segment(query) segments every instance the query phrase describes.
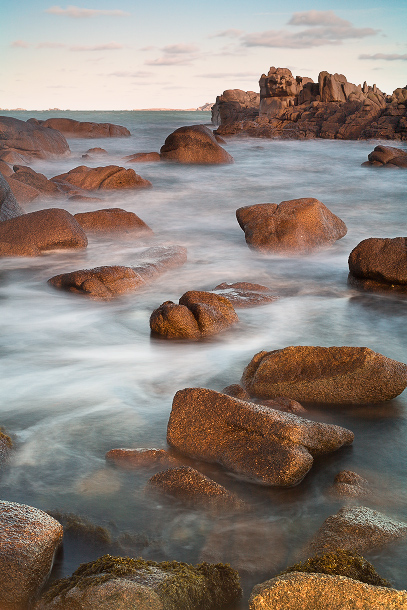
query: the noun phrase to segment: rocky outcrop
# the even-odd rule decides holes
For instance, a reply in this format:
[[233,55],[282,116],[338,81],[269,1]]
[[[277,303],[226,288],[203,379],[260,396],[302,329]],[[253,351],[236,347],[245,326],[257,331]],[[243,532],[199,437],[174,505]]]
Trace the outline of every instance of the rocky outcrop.
[[6,257],[23,256],[38,256],[43,252],[51,250],[72,249],[81,249],[87,247],[87,236],[71,214],[65,210],[57,208],[52,208],[29,213],[7,220],[0,223],[0,256]]
[[261,285],[244,282],[228,283],[224,282],[216,286],[212,291],[212,292],[229,300],[235,308],[249,308],[251,307],[265,305],[278,299],[278,296],[272,294],[270,288]]
[[359,243],[352,251],[348,259],[349,269],[349,276],[348,281],[350,285],[370,291],[384,291],[407,292],[407,237],[398,237],[396,238],[368,238]]
[[166,138],[164,145],[160,148],[160,156],[162,160],[190,164],[228,164],[233,163],[233,157],[219,145],[211,130],[203,125],[194,125],[192,126],[182,127],[176,130]]
[[7,163],[15,163],[28,162],[33,159],[45,159],[70,155],[70,150],[68,144],[64,136],[60,132],[53,129],[47,128],[37,123],[29,121],[26,122],[15,118],[0,116],[0,150],[1,156]]
[[151,187],[151,183],[135,173],[133,169],[127,169],[113,165],[108,166],[93,168],[85,166],[79,166],[66,173],[55,176],[51,179],[61,190],[70,191],[75,189],[92,190],[102,190],[133,189]]
[[179,465],[179,460],[171,455],[169,452],[163,449],[133,449],[119,448],[108,451],[105,456],[106,460],[121,468],[128,469],[136,469],[156,467],[170,467]]
[[361,553],[368,552],[407,536],[407,524],[391,518],[379,512],[363,506],[342,507],[338,513],[327,518],[302,553],[306,557],[317,555],[323,555],[341,549]]
[[215,391],[201,388],[189,388],[176,392],[167,429],[167,440],[170,446],[192,458],[218,464],[248,480],[268,485],[291,486],[300,483],[312,466],[314,456],[334,451],[353,442],[353,433],[341,427],[310,421],[292,414],[286,413],[240,400]]
[[48,284],[55,288],[87,296],[95,299],[108,300],[126,293],[136,290],[171,268],[184,264],[186,260],[186,249],[179,246],[171,246],[167,247],[150,247],[139,255],[140,264],[134,267],[118,266],[104,266],[91,269],[85,269],[57,275],[48,280]]
[[365,347],[335,347],[292,346],[270,352],[262,351],[255,355],[243,373],[242,384],[251,396],[269,399],[278,396],[285,396],[301,402],[307,402],[337,404],[354,404],[375,403],[391,399],[399,395],[407,386],[407,365],[388,358]]
[[188,291],[179,300],[179,304],[175,304],[171,301],[166,301],[150,315],[150,328],[153,333],[169,339],[183,339],[198,340],[218,333],[239,321],[230,301],[226,298],[210,292],[196,291]]
[[6,220],[12,219],[26,213],[20,206],[17,202],[15,197],[7,181],[0,172],[0,222]]
[[44,512],[33,507],[12,502],[0,501],[0,606],[2,610],[26,610],[36,598],[45,582],[52,568],[55,552],[62,541],[63,531],[61,524]]
[[163,471],[156,474],[149,479],[147,486],[148,490],[163,494],[177,499],[189,506],[215,511],[240,511],[245,509],[245,504],[234,493],[230,492],[224,487],[193,468],[188,466],[181,466]]
[[37,121],[36,119],[30,119],[29,121],[33,124],[39,124],[46,128],[50,128],[61,132],[65,137],[72,138],[96,138],[119,137],[128,137],[131,135],[129,130],[125,127],[108,123],[84,122],[66,118],[49,118],[51,119]]
[[389,146],[378,145],[374,149],[368,156],[368,161],[362,164],[362,166],[373,166],[393,168],[407,168],[407,150]]
[[260,94],[252,91],[245,91],[238,89],[230,89],[224,91],[222,95],[216,97],[216,101],[211,110],[212,114],[212,121],[215,125],[232,123],[244,120],[252,120],[259,115]]
[[345,223],[335,215],[319,200],[312,198],[302,198],[282,202],[278,205],[273,203],[257,204],[240,208],[235,212],[239,224],[245,233],[246,242],[251,247],[266,253],[289,254],[306,254],[322,247],[326,247],[346,235],[347,231]]
[[367,610],[404,610],[407,605],[407,591],[402,591],[366,584],[344,576],[334,576],[318,573],[310,573],[292,572],[269,580],[254,587],[249,602],[249,610],[328,610]]
[[183,608],[217,610],[238,601],[242,593],[237,572],[225,564],[210,565],[205,563],[195,566],[175,561],[159,562],[105,555],[95,561],[82,565],[69,577],[54,583],[36,606],[34,610],[113,610],[128,610],[133,607],[139,610],[172,610]]
[[230,135],[243,132],[251,136],[291,139],[318,138],[339,139],[407,139],[407,114],[405,89],[397,89],[392,96],[386,96],[374,84],[371,88],[365,82],[362,86],[349,83],[343,74],[330,74],[324,71],[319,74],[318,83],[314,83],[309,77],[293,76],[289,69],[272,67],[267,75],[263,74],[260,79],[260,99],[259,116],[244,117],[243,110],[235,109],[234,116],[217,117],[220,123],[216,133],[223,135]]
[[109,208],[90,212],[78,213],[73,216],[87,233],[118,233],[127,234],[153,234],[152,230],[135,213],[126,211],[120,208]]

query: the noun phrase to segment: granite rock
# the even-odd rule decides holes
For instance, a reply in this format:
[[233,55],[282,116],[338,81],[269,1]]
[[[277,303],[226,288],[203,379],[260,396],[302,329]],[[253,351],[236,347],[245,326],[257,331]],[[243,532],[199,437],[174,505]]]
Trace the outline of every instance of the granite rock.
[[149,226],[134,213],[126,211],[120,208],[110,208],[89,212],[78,213],[73,216],[82,227],[85,232],[90,233],[115,233],[148,234],[152,235],[153,233]]
[[19,163],[22,161],[27,162],[33,159],[45,159],[70,155],[70,150],[68,144],[64,136],[57,130],[44,127],[37,122],[25,121],[10,117],[0,116],[0,151],[17,155],[2,158],[9,163]]
[[79,166],[66,173],[55,176],[51,179],[61,190],[70,191],[74,189],[93,190],[133,189],[151,187],[151,182],[144,179],[131,169],[126,169],[122,167],[113,165],[103,167],[91,168],[84,166]]
[[166,138],[164,145],[160,148],[160,156],[162,160],[190,164],[228,164],[233,163],[233,157],[219,145],[211,130],[202,125],[194,125],[192,126],[182,127],[176,130]]
[[51,128],[60,132],[65,136],[69,138],[95,138],[118,137],[128,137],[131,135],[128,129],[122,126],[109,123],[102,123],[79,121],[67,118],[52,118],[37,122],[45,128]]

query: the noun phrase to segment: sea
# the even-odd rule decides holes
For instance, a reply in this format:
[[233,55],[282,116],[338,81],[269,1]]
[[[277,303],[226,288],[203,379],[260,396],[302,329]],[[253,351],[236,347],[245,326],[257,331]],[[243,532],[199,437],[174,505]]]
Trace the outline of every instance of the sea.
[[[241,571],[244,595],[240,608],[245,608],[252,585],[270,578],[298,559],[305,544],[327,517],[349,503],[363,505],[407,523],[407,391],[387,403],[353,406],[307,405],[306,418],[347,427],[356,434],[353,445],[317,459],[306,478],[294,488],[267,487],[248,482],[214,464],[186,461],[249,503],[250,511],[244,515],[210,514],[166,497],[154,497],[145,490],[148,480],[157,469],[124,471],[105,461],[105,453],[114,448],[166,448],[166,429],[175,392],[188,386],[220,390],[239,381],[245,367],[256,353],[297,345],[330,346],[364,346],[407,364],[407,298],[401,295],[363,293],[348,285],[348,255],[365,238],[407,236],[406,171],[360,166],[378,143],[407,148],[406,142],[312,140],[296,141],[231,136],[224,146],[234,159],[234,164],[209,166],[154,163],[127,165],[122,157],[138,152],[158,151],[169,134],[181,125],[204,124],[211,128],[210,113],[185,111],[1,112],[22,119],[62,116],[84,121],[109,122],[127,127],[132,137],[116,139],[68,139],[72,156],[51,160],[36,160],[31,166],[49,178],[83,164],[94,166],[113,164],[131,167],[154,186],[150,189],[103,193],[103,203],[46,199],[25,205],[26,212],[58,206],[74,213],[115,206],[135,213],[153,229],[155,236],[132,239],[90,237],[88,248],[82,251],[53,251],[36,258],[3,258],[0,262],[0,329],[1,377],[0,426],[13,438],[14,450],[0,477],[0,499],[76,516],[95,526],[106,528],[113,542],[110,546],[84,534],[66,536],[63,554],[58,557],[52,578],[70,575],[82,562],[93,560],[107,551],[158,561],[174,559],[195,564],[207,558],[230,563]],[[316,197],[347,224],[348,234],[329,248],[307,256],[266,255],[248,248],[235,216],[237,207],[304,197]],[[267,285],[279,299],[264,306],[237,310],[240,322],[222,334],[200,342],[158,340],[150,335],[149,316],[165,300],[177,301],[187,290],[210,290],[221,283],[242,281]],[[187,248],[188,262],[166,273],[144,288],[106,303],[55,290],[46,283],[55,274],[104,265],[137,265],[139,252],[152,245],[180,245]],[[402,540],[365,555],[382,575],[398,588],[407,589],[407,542]],[[368,481],[373,493],[363,498],[336,499],[329,492],[336,474],[344,469],[355,471]],[[105,148],[108,156],[83,160],[82,155],[94,146]]]

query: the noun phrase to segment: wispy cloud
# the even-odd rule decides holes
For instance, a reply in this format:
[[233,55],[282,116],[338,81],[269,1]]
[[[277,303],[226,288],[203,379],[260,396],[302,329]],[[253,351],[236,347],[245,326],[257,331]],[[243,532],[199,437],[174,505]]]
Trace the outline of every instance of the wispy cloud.
[[134,72],[128,71],[117,71],[106,75],[109,76],[123,77],[134,78],[147,78],[153,76],[154,74],[153,72],[145,71],[138,71]]
[[30,44],[25,41],[21,40],[16,40],[11,43],[11,46],[15,48],[29,48]]
[[228,29],[214,34],[208,37],[211,38],[222,37],[237,38],[241,36],[244,32],[243,30],[235,29],[231,28],[233,29]]
[[43,11],[50,14],[64,16],[77,19],[80,18],[89,18],[97,16],[107,16],[118,17],[129,16],[130,13],[120,10],[115,10],[93,9],[82,8],[71,5],[70,4],[67,8],[63,8],[59,6],[53,6]]
[[407,54],[389,54],[378,53],[371,55],[367,54],[363,54],[359,55],[359,59],[368,60],[375,60],[396,61],[398,60],[407,61]]
[[186,54],[195,53],[200,50],[199,49],[196,45],[192,44],[184,44],[180,43],[182,44],[176,44],[170,45],[163,47],[162,51],[167,54]]
[[144,64],[148,65],[164,66],[175,65],[190,65],[192,61],[199,57],[199,48],[194,44],[177,43],[179,44],[168,45],[160,49],[163,54],[161,57],[154,59],[146,60]]
[[55,42],[48,42],[44,41],[46,42],[41,42],[36,45],[36,48],[49,48],[47,49],[63,48],[67,47],[67,45],[63,43]]
[[69,47],[70,51],[80,52],[87,51],[107,51],[123,49],[125,47],[119,43],[113,42],[97,45],[76,45]]
[[148,60],[145,63],[145,65],[155,65],[159,66],[178,65],[189,65],[193,59],[185,56],[170,55],[166,55],[168,56],[163,56],[156,59]]
[[270,30],[248,34],[242,37],[242,42],[244,46],[253,47],[259,46],[263,47],[286,48],[298,49],[303,48],[317,47],[327,45],[337,45],[342,44],[344,40],[360,39],[378,34],[381,30],[375,30],[371,28],[355,28],[351,23],[340,18],[332,11],[316,11],[314,10],[301,13],[294,13],[290,20],[288,21],[288,25],[295,26],[307,25],[312,26],[297,32],[286,30]]

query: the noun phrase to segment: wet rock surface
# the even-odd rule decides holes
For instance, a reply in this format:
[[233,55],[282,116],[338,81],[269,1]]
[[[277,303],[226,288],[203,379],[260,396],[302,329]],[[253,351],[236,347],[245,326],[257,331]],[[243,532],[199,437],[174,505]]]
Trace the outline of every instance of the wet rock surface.
[[13,502],[0,501],[0,607],[4,610],[26,610],[38,595],[50,572],[56,550],[62,541],[63,530],[61,524],[44,512],[33,507]]
[[264,305],[277,300],[279,297],[271,293],[271,289],[265,286],[244,282],[228,283],[224,282],[216,286],[212,291],[212,292],[228,299],[235,308],[246,308]]
[[346,347],[289,346],[283,349],[269,352],[263,351],[255,355],[244,371],[241,383],[251,396],[267,399],[284,396],[300,402],[340,404],[376,403],[394,398],[407,387],[407,365],[388,358],[365,347]]
[[131,135],[128,129],[122,126],[109,123],[101,123],[82,121],[66,118],[52,118],[37,122],[45,128],[51,128],[60,132],[65,136],[69,138],[95,138],[118,137],[127,137]]
[[149,226],[134,213],[126,211],[120,208],[110,208],[89,212],[78,213],[73,216],[82,227],[85,232],[90,233],[129,233],[133,234],[138,233],[148,234],[152,235],[153,233]]
[[167,441],[169,445],[189,457],[219,464],[248,480],[268,485],[290,486],[298,484],[312,467],[314,456],[334,451],[353,442],[353,433],[341,427],[309,421],[290,413],[286,413],[240,400],[215,391],[201,388],[189,388],[176,392],[167,429]]
[[329,490],[330,496],[343,497],[356,497],[365,496],[370,494],[369,484],[367,480],[355,472],[346,470],[340,472],[335,476],[334,483]]
[[51,208],[25,214],[0,223],[0,256],[38,256],[43,252],[51,250],[72,249],[82,249],[87,247],[87,238],[81,227],[70,213],[60,208]]
[[1,156],[7,163],[16,163],[27,162],[33,159],[44,159],[69,155],[70,151],[68,144],[64,136],[57,130],[44,127],[35,120],[22,121],[22,120],[10,117],[0,116],[0,152],[10,156]]
[[199,291],[187,291],[179,300],[179,304],[175,304],[171,301],[166,301],[150,315],[150,328],[153,333],[169,339],[185,339],[196,340],[217,334],[232,325],[238,322],[238,318],[230,301],[224,297],[209,292]]
[[349,269],[349,285],[369,291],[384,291],[407,292],[407,237],[397,237],[395,238],[368,238],[359,243],[352,251],[348,259]]
[[164,145],[160,148],[160,159],[167,161],[175,161],[180,163],[195,164],[226,164],[233,163],[233,159],[231,155],[219,145],[211,130],[202,125],[192,125],[194,126],[182,127],[176,130],[166,138]]
[[407,591],[399,591],[367,584],[342,576],[334,576],[316,573],[310,574],[294,572],[270,580],[255,586],[252,592],[249,602],[249,610],[327,610],[344,610],[373,610],[404,610],[407,603]]
[[282,202],[278,205],[273,203],[257,204],[240,208],[236,212],[237,220],[244,232],[247,244],[251,247],[266,253],[301,254],[311,252],[316,249],[329,245],[346,235],[347,231],[345,223],[335,215],[319,200],[311,198],[302,198]]
[[55,176],[51,179],[61,190],[70,191],[74,189],[93,190],[133,189],[151,187],[151,182],[144,179],[131,169],[126,169],[122,167],[113,165],[102,167],[92,168],[85,166],[79,166],[66,173]]

